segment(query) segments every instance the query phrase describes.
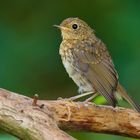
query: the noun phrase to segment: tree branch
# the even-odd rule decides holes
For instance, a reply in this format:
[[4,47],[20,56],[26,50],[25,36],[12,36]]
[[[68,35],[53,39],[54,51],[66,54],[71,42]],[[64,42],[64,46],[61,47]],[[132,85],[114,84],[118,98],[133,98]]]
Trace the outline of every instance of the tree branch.
[[85,131],[92,132],[107,133],[111,134],[122,135],[131,137],[140,138],[140,114],[134,111],[129,109],[119,108],[115,108],[104,106],[97,106],[90,103],[74,102],[67,101],[63,100],[51,101],[41,101],[41,100],[37,102],[38,106],[33,106],[32,103],[33,99],[2,89],[0,89],[0,128],[12,134],[23,140],[73,140],[75,139],[61,130]]

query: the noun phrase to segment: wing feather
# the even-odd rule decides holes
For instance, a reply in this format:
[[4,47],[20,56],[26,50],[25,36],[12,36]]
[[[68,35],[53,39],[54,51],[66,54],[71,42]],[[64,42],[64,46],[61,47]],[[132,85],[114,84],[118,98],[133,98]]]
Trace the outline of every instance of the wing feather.
[[104,44],[102,43],[98,45],[96,44],[88,43],[81,42],[83,43],[78,44],[76,48],[74,48],[73,53],[73,55],[77,61],[76,66],[79,69],[83,72],[83,74],[87,79],[93,86],[97,92],[98,92],[105,97],[108,102],[113,106],[115,106],[116,102],[114,94],[114,92],[116,89],[118,82],[118,75],[114,67],[114,65],[108,52]]

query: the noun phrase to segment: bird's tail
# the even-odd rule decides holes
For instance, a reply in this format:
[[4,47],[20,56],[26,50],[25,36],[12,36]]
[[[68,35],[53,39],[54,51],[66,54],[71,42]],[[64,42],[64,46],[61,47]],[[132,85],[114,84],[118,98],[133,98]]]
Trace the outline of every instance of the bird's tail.
[[118,83],[117,89],[117,93],[118,91],[120,95],[128,102],[133,106],[136,111],[140,113],[140,106],[135,103],[132,99],[127,93],[125,89],[119,84]]

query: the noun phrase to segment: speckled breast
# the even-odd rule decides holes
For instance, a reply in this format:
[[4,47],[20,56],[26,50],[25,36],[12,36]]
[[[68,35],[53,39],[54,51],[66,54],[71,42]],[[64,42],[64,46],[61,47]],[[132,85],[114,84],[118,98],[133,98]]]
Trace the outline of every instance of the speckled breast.
[[80,71],[76,65],[77,65],[76,59],[75,61],[72,51],[73,53],[74,49],[73,51],[75,44],[76,46],[76,42],[73,42],[72,44],[68,41],[63,41],[60,46],[60,48],[59,52],[61,56],[63,64],[70,78],[72,78],[75,83],[76,83],[79,88],[79,93],[87,92],[90,91],[94,91],[94,90],[90,82],[87,80],[82,71]]

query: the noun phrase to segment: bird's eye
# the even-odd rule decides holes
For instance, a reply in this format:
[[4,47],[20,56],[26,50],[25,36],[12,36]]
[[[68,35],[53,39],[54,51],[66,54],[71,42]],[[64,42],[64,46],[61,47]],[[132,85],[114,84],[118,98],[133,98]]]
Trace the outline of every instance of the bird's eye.
[[78,25],[77,24],[73,24],[72,27],[73,29],[77,29],[78,27]]

